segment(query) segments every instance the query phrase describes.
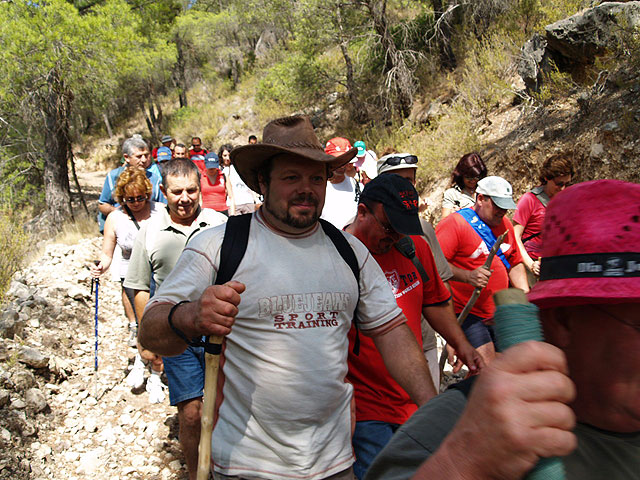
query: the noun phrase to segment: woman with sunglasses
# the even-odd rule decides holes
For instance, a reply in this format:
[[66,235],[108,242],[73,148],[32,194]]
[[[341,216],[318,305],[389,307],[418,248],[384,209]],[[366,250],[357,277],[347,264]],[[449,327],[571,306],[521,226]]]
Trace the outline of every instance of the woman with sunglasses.
[[487,168],[481,157],[476,153],[469,153],[462,156],[455,168],[452,174],[451,185],[453,186],[444,192],[441,218],[443,219],[454,212],[464,208],[470,208],[475,205],[476,197],[476,187],[479,180],[487,176]]
[[[105,224],[102,249],[99,263],[91,267],[91,273],[94,278],[98,278],[106,272],[111,266],[116,245],[120,247],[122,254],[120,262],[114,266],[122,284],[126,275],[132,250],[139,228],[153,216],[161,212],[163,204],[149,200],[152,193],[152,185],[143,169],[130,167],[123,170],[118,178],[114,194],[114,198],[120,205],[108,215]],[[122,298],[125,314],[129,322],[130,337],[128,342],[131,347],[137,347],[137,320],[133,306],[133,290],[122,288]],[[158,371],[162,371],[162,360],[159,356],[152,368]],[[136,357],[136,362],[142,363],[142,359],[139,353]],[[153,398],[157,399],[164,396],[158,394]],[[131,386],[138,389],[141,384]]]
[[554,154],[544,162],[539,175],[540,185],[523,195],[518,202],[513,219],[515,238],[527,270],[530,287],[536,283],[540,270],[540,264],[539,257],[542,243],[541,232],[547,204],[554,196],[569,185],[574,174],[574,168],[569,154]]

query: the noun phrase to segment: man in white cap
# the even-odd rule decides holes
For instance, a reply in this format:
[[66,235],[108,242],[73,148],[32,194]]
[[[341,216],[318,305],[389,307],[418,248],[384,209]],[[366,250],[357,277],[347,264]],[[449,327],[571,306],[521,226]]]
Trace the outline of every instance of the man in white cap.
[[[462,311],[471,297],[476,286],[483,289],[463,324],[462,328],[470,342],[482,355],[487,364],[495,357],[494,334],[491,324],[495,308],[492,296],[496,291],[506,288],[510,285],[528,292],[528,286],[524,264],[518,249],[512,224],[505,215],[509,209],[515,209],[516,205],[512,197],[512,187],[505,179],[495,176],[488,176],[479,181],[476,188],[477,198],[473,209],[469,208],[460,210],[442,220],[436,228],[437,238],[454,275],[450,282],[454,300],[454,309],[457,315]],[[489,269],[483,266],[491,249],[499,236],[507,232]]]
[[[303,478],[307,480],[352,480],[351,411],[352,386],[346,382],[348,337],[355,311],[360,333],[372,337],[390,374],[418,405],[424,404],[432,394],[427,364],[384,275],[363,244],[354,237],[320,220],[329,173],[352,159],[357,149],[349,149],[337,158],[325,153],[307,116],[293,116],[272,121],[264,129],[262,143],[238,147],[231,152],[232,161],[245,184],[265,197],[263,205],[249,217],[231,217],[226,225],[200,233],[187,245],[177,264],[146,308],[139,335],[141,344],[162,355],[177,355],[201,335],[224,336],[212,447],[212,462],[214,479],[246,479]],[[230,281],[214,286],[222,262],[221,245],[229,224],[249,219],[246,250]]]

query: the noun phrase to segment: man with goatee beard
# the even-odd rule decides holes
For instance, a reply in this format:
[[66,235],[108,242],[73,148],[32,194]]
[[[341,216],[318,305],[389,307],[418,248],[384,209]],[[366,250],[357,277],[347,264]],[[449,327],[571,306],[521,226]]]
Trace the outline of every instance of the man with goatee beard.
[[[249,479],[304,478],[308,480],[352,480],[351,413],[352,386],[346,382],[348,335],[355,311],[360,333],[372,338],[392,376],[419,406],[434,394],[426,362],[381,270],[364,245],[354,237],[319,219],[324,203],[328,174],[355,157],[355,147],[336,157],[325,154],[308,117],[296,116],[275,120],[265,126],[262,143],[238,147],[231,152],[232,161],[245,184],[264,196],[264,204],[251,215],[246,251],[231,280],[221,285],[214,285],[221,261],[221,245],[227,227],[214,228],[193,238],[145,312],[140,333],[141,344],[162,355],[177,355],[187,347],[184,340],[205,335],[224,336],[212,448],[212,463],[214,479]],[[346,247],[357,264],[347,263]]]

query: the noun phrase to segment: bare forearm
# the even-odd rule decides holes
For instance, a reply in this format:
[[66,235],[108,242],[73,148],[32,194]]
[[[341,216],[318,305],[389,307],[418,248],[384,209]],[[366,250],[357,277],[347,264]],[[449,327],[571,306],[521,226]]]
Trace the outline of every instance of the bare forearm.
[[511,268],[509,272],[509,276],[511,283],[514,287],[518,288],[524,291],[525,293],[529,291],[529,287],[526,274],[524,263],[519,263]]
[[450,263],[452,262],[448,262],[450,267],[453,274],[453,275],[452,279],[456,281],[467,283],[469,283],[468,279],[471,271],[460,268],[455,266]]
[[142,318],[146,304],[148,303],[150,296],[150,292],[145,290],[135,290],[134,297],[134,308],[138,319]]
[[98,206],[99,211],[105,216],[112,212],[112,211],[116,209],[113,205],[106,203],[99,203]]
[[[186,349],[187,345],[170,327],[168,321],[168,316],[173,305],[163,304],[159,304],[153,306],[147,310],[142,319],[139,330],[138,339],[141,345],[145,348],[157,354],[165,356],[172,356],[180,354]],[[191,302],[182,305],[175,311],[172,319],[175,327],[181,330],[189,339],[197,335],[192,329],[187,327],[189,322],[189,318],[196,302]]]
[[415,404],[420,406],[436,395],[434,386],[427,363],[413,333],[405,323],[396,327],[382,335],[372,338],[384,361],[386,368],[393,378],[407,393]]
[[444,338],[447,343],[451,344],[454,349],[459,349],[462,344],[467,342],[466,336],[459,325],[455,316],[451,302],[450,301],[443,305],[423,307],[423,314],[431,326]]

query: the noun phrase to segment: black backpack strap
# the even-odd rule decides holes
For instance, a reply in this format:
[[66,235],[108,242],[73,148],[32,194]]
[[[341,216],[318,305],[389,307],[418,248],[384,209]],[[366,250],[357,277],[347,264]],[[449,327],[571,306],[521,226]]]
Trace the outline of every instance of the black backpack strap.
[[139,229],[140,231],[140,227],[138,223],[135,218],[134,214],[126,204],[123,204],[123,206],[125,210],[136,227],[138,231]]
[[241,215],[229,217],[226,226],[224,237],[222,243],[220,255],[220,263],[216,277],[215,284],[223,284],[232,279],[245,253],[247,247],[252,213],[249,213]]
[[422,279],[425,284],[429,281],[429,277],[426,271],[418,258],[415,253],[415,246],[413,240],[408,236],[404,236],[393,245],[402,255],[411,260],[414,265],[418,271]]
[[[320,224],[324,232],[329,238],[337,249],[339,254],[348,265],[352,271],[356,280],[358,287],[358,300],[359,302],[360,290],[360,270],[358,265],[357,258],[351,246],[341,231],[329,222],[323,219],[319,219]],[[353,323],[356,330],[356,335],[354,343],[353,353],[358,356],[359,352],[360,343],[359,332],[359,328],[357,316],[357,301],[356,304],[356,309],[354,312]]]
[[[230,280],[234,275],[245,253],[247,247],[252,213],[242,215],[229,217],[226,226],[224,237],[222,243],[220,255],[220,263],[214,284],[219,285],[223,284]],[[189,345],[193,347],[203,347],[208,354],[217,355],[221,353],[221,344],[214,344],[209,342],[209,336],[204,342],[200,338],[194,339],[189,339],[180,331],[173,326],[171,319],[174,311],[184,301],[173,306],[169,315],[169,324],[176,334],[184,340]]]

